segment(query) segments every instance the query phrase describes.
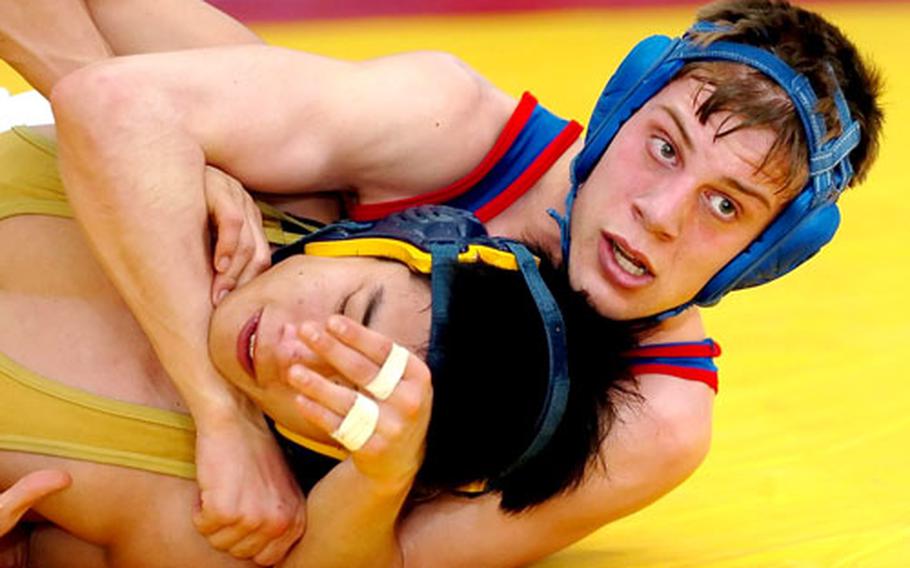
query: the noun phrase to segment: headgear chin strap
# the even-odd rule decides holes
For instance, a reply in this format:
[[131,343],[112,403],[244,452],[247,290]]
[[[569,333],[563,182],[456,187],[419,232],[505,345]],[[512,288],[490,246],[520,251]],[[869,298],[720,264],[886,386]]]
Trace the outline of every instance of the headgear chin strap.
[[[749,246],[725,266],[686,304],[655,315],[660,320],[676,315],[692,305],[709,306],[715,304],[729,291],[759,285],[784,275],[807,260],[832,238],[838,226],[840,216],[835,202],[852,178],[853,172],[848,156],[860,141],[860,125],[851,118],[846,101],[840,89],[836,88],[834,98],[841,127],[840,136],[828,140],[824,117],[818,110],[818,99],[808,80],[768,50],[740,43],[717,41],[705,46],[694,43],[688,35],[674,39],[663,36],[651,36],[635,46],[608,82],[596,104],[591,117],[584,147],[573,161],[571,172],[571,188],[566,200],[566,216],[550,211],[561,227],[563,261],[568,263],[570,244],[570,216],[576,193],[588,178],[624,122],[673,79],[688,61],[726,61],[748,65],[758,70],[776,82],[790,97],[804,127],[809,155],[809,180],[802,190]],[[709,22],[698,22],[691,32],[722,31],[722,27]]]
[[539,454],[551,440],[564,414],[568,398],[569,384],[565,327],[559,307],[538,271],[537,260],[524,245],[508,239],[489,237],[483,225],[471,213],[450,207],[429,205],[409,209],[374,222],[344,221],[327,226],[273,253],[272,262],[277,263],[292,255],[303,253],[324,256],[369,256],[393,259],[405,263],[414,271],[431,275],[432,318],[428,364],[433,370],[444,356],[445,346],[438,341],[448,321],[452,280],[458,264],[482,262],[502,269],[520,271],[541,317],[549,354],[549,375],[547,391],[536,421],[534,438],[518,457],[498,474],[498,478],[505,477]]

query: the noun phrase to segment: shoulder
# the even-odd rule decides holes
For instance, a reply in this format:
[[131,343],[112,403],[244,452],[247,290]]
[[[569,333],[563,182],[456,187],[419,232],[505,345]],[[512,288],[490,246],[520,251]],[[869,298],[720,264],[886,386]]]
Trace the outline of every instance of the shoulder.
[[[650,478],[655,489],[661,492],[668,490],[688,477],[704,459],[710,446],[715,392],[705,382],[684,379],[660,372],[646,372],[635,375],[639,399],[630,401],[621,407],[615,428],[607,442],[606,451],[618,451],[637,465],[642,480]],[[699,311],[692,309],[663,324],[641,343],[654,346],[667,343],[699,342],[707,338]]]
[[426,125],[439,132],[468,129],[481,138],[497,135],[517,105],[517,100],[498,88],[454,54],[435,51],[419,51],[382,57],[361,63],[366,84],[374,85],[376,96],[387,97],[382,106],[389,110],[401,106],[402,116],[406,114],[419,121],[426,120]]

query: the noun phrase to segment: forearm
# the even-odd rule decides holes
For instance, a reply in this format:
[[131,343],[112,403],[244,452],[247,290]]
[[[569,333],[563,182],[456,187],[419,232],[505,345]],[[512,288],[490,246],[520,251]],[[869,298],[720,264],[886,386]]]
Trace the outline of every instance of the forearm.
[[53,85],[65,75],[79,68],[114,55],[124,55],[224,45],[262,43],[258,36],[239,22],[201,0],[158,0],[151,2],[144,0],[6,0],[0,4],[0,56],[42,94],[48,96]]
[[202,0],[156,0],[152,2],[145,0],[85,0],[94,22],[116,55],[123,55],[249,43],[263,43],[258,36],[239,22]]
[[207,418],[210,410],[229,408],[238,399],[210,365],[207,349],[208,324],[211,312],[209,293],[212,278],[208,249],[207,220],[203,189],[204,157],[201,150],[182,136],[176,128],[160,121],[156,112],[122,114],[114,93],[110,99],[96,91],[62,110],[56,106],[61,171],[73,210],[100,262],[145,331],[196,420]]
[[310,568],[398,568],[404,564],[396,533],[399,514],[410,488],[410,483],[382,484],[362,475],[350,459],[335,468],[315,486],[307,498],[308,527],[304,535],[281,566],[285,568],[305,567]]
[[0,56],[46,97],[57,80],[70,72],[93,62],[111,57],[111,49],[95,25],[83,0],[6,0],[0,3]]

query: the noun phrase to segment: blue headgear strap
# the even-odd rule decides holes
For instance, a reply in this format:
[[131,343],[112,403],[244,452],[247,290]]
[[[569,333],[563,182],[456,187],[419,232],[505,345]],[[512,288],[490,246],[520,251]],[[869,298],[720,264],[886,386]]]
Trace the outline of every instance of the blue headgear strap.
[[[836,87],[833,95],[841,127],[841,134],[826,141],[827,131],[824,118],[818,111],[818,99],[808,79],[767,50],[740,43],[717,41],[705,46],[694,43],[687,37],[672,39],[662,36],[652,36],[639,43],[626,58],[606,86],[593,111],[584,147],[572,163],[571,188],[566,199],[566,214],[562,216],[550,211],[561,227],[563,261],[568,263],[570,244],[570,216],[576,192],[587,179],[624,122],[675,77],[685,63],[691,61],[726,61],[744,64],[756,69],[775,81],[790,97],[804,128],[809,156],[809,181],[803,189],[752,244],[718,272],[692,300],[681,306],[656,315],[659,320],[675,315],[693,304],[712,305],[731,290],[758,285],[782,276],[809,258],[833,237],[839,222],[836,200],[849,183],[854,173],[848,155],[860,142],[860,126],[851,117],[843,93]],[[724,31],[724,27],[708,22],[698,22],[691,30],[701,32]],[[833,82],[837,83],[829,66]]]
[[535,426],[536,435],[524,452],[498,476],[505,477],[518,469],[541,452],[551,440],[561,421],[566,408],[570,386],[568,373],[567,350],[565,326],[561,312],[554,298],[540,276],[535,259],[524,245],[509,241],[505,244],[515,256],[528,288],[534,300],[547,333],[547,345],[549,353],[549,387]]
[[444,206],[421,206],[391,215],[379,221],[367,222],[342,221],[325,227],[272,253],[272,262],[277,263],[294,254],[303,253],[306,244],[320,241],[378,237],[400,240],[430,252],[432,257],[431,266],[432,321],[428,365],[434,369],[444,356],[445,345],[439,340],[448,323],[452,281],[459,261],[457,256],[466,250],[468,245],[479,244],[508,251],[513,255],[542,320],[549,353],[549,375],[547,392],[536,422],[535,435],[524,451],[498,475],[499,479],[515,471],[540,453],[551,440],[563,417],[568,399],[569,383],[565,326],[559,306],[546,285],[538,269],[536,260],[524,245],[508,239],[489,237],[480,221],[469,212]]
[[[539,273],[536,260],[523,244],[503,239],[495,239],[500,242],[514,255],[527,287],[536,305],[544,327],[549,355],[549,385],[534,428],[536,433],[526,449],[499,474],[497,478],[503,478],[517,470],[539,454],[550,442],[560,424],[566,408],[570,386],[568,373],[567,350],[564,321],[559,307]],[[434,243],[429,246],[432,256],[431,290],[432,294],[432,313],[431,346],[428,361],[431,368],[444,357],[445,346],[439,339],[448,322],[448,308],[451,297],[451,284],[462,246],[455,243]],[[495,480],[491,480],[491,485],[495,485]]]

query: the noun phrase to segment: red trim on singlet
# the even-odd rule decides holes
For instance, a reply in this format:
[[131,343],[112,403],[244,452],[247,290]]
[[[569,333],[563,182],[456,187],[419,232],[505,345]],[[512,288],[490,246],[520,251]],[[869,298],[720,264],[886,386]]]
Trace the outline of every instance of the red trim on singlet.
[[698,344],[682,344],[678,345],[666,344],[644,345],[625,352],[623,356],[633,357],[716,357],[721,355],[721,347],[715,342],[711,340],[711,343],[702,345]]
[[482,222],[486,222],[495,217],[528,191],[550,168],[579,137],[584,127],[572,119],[566,126],[520,175],[514,182],[487,203],[480,207],[474,212],[476,217]]
[[490,171],[509,149],[529,120],[538,102],[530,93],[524,92],[518,105],[501,132],[494,145],[479,164],[465,176],[441,189],[411,197],[371,204],[349,204],[348,209],[349,218],[360,221],[375,220],[406,208],[424,204],[433,204],[445,202],[466,192],[487,175]]
[[701,382],[707,385],[716,393],[718,392],[718,379],[716,371],[677,365],[653,363],[632,364],[631,369],[634,375],[650,374],[648,373],[668,375],[686,380]]

